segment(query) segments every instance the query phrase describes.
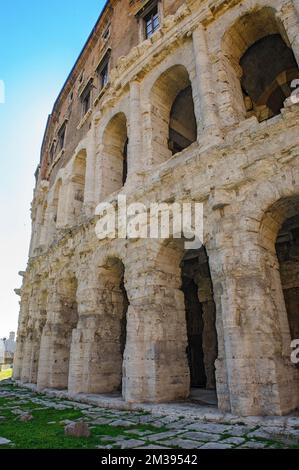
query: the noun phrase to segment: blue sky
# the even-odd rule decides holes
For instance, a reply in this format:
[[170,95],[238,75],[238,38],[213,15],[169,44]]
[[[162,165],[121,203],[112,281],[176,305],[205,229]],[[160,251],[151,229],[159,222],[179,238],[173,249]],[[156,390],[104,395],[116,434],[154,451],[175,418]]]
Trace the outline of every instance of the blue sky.
[[25,270],[26,266],[30,237],[30,205],[32,198],[34,183],[34,173],[39,160],[39,154],[47,117],[64,82],[97,19],[104,4],[105,0],[13,0],[1,0],[0,33],[0,80],[4,80],[6,95],[5,103],[0,105],[0,288],[0,338],[17,328],[19,300],[12,290],[21,285],[21,279],[18,275],[18,271]]

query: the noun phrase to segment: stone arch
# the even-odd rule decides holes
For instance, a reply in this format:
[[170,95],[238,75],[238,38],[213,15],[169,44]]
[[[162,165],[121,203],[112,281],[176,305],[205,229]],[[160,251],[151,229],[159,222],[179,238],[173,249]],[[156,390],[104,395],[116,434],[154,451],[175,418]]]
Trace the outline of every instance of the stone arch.
[[105,128],[102,139],[102,145],[101,168],[102,172],[101,185],[101,191],[102,199],[113,193],[120,190],[126,182],[128,170],[127,166],[128,162],[128,129],[126,116],[123,112],[119,112],[112,117]]
[[126,339],[126,314],[129,302],[125,286],[125,268],[120,255],[112,249],[103,251],[102,248],[93,254],[90,260],[91,270],[81,272],[78,276],[78,293],[79,319],[77,327],[73,334],[71,350],[71,358],[69,380],[69,392],[74,393],[109,393],[122,391],[123,364],[124,350]]
[[[298,389],[299,385],[299,373],[291,362],[291,338],[278,259],[275,248],[275,242],[284,221],[293,215],[296,209],[299,190],[295,172],[292,168],[283,175],[279,175],[252,188],[244,197],[244,204],[239,206],[239,211],[231,221],[223,221],[222,228],[224,239],[232,242],[218,243],[217,249],[213,255],[213,276],[218,294],[217,309],[222,312],[223,329],[227,380],[231,412],[242,415],[285,414],[295,409],[299,403]],[[235,230],[235,220],[239,220],[239,230]]]
[[[284,294],[285,304],[292,340],[299,336],[299,316],[297,307],[299,306],[299,284],[298,280],[299,266],[297,259],[299,259],[299,242],[298,238],[299,222],[299,193],[297,195],[281,198],[269,207],[265,213],[260,226],[260,240],[269,257],[273,258],[273,268],[279,272],[282,289]],[[290,341],[288,335],[286,339],[285,350],[288,349]]]
[[68,383],[71,341],[73,331],[76,327],[78,322],[77,287],[77,279],[74,273],[68,269],[63,268],[56,274],[55,279],[51,278],[51,288],[49,291],[47,315],[47,320],[42,335],[38,370],[37,385],[40,390],[47,387],[61,389],[68,389]]
[[227,80],[227,92],[230,97],[230,104],[232,108],[235,121],[239,121],[254,115],[260,122],[279,114],[284,102],[292,92],[291,81],[299,76],[298,66],[285,29],[282,23],[278,18],[276,10],[271,6],[256,7],[256,8],[246,13],[233,23],[223,36],[222,43],[222,51]]
[[[130,402],[163,402],[186,399],[190,396],[190,371],[188,365],[187,351],[188,341],[186,322],[186,310],[184,293],[182,289],[182,268],[181,263],[184,256],[184,239],[170,239],[164,240],[149,240],[134,244],[129,249],[134,260],[128,267],[128,290],[130,294],[130,304],[128,314],[127,338],[130,349],[126,355],[125,398]],[[198,276],[197,280],[201,285],[203,294],[204,288]],[[209,299],[201,298],[204,302]]]
[[102,365],[105,369],[107,378],[110,382],[110,391],[122,391],[124,353],[126,344],[126,335],[127,313],[129,301],[125,286],[125,266],[119,257],[108,256],[105,261],[98,268],[98,272],[102,302],[105,302],[106,314],[106,335],[102,339],[102,347],[106,354],[106,358],[102,357],[103,363]]
[[149,98],[151,105],[152,150],[152,159],[154,164],[160,164],[167,160],[174,154],[181,151],[189,146],[197,140],[197,124],[195,115],[193,98],[192,87],[188,71],[184,65],[177,64],[172,66],[161,74],[152,87]]
[[[207,250],[204,246],[196,250],[184,250],[184,238],[181,239],[172,239],[164,242],[158,256],[163,268],[164,263],[175,276],[167,281],[168,285],[176,286],[183,293],[184,301],[184,317],[187,334],[187,346],[185,352],[187,357],[190,375],[191,399],[207,400],[209,404],[217,404],[216,394],[211,392],[216,390],[215,365],[218,354],[216,323],[216,309],[214,300],[213,287],[209,265],[209,260]],[[211,391],[209,395],[207,389]]]

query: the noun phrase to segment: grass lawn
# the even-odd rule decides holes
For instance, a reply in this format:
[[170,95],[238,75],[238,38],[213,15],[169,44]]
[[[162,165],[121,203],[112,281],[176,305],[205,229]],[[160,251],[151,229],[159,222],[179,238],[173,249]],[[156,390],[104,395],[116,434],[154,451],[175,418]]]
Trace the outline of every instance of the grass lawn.
[[[146,431],[153,433],[157,433],[165,431],[163,427],[158,429],[146,424],[133,424],[131,428],[119,426],[109,426],[109,424],[98,425],[96,424],[91,425],[91,436],[88,438],[78,438],[64,435],[64,429],[65,425],[64,420],[74,421],[82,418],[86,419],[82,411],[71,407],[60,410],[55,409],[55,405],[63,403],[60,399],[46,397],[42,394],[37,394],[33,395],[30,391],[26,391],[2,380],[0,391],[10,393],[10,396],[0,396],[0,436],[9,439],[13,443],[9,445],[2,445],[1,449],[7,448],[22,449],[74,449],[78,448],[85,449],[90,449],[95,448],[100,445],[106,445],[110,443],[101,439],[109,436],[114,442],[119,436],[124,436],[128,439],[140,439],[135,431]],[[33,417],[32,421],[24,422],[20,421],[20,416],[15,413],[16,409],[30,413]],[[53,402],[53,408],[34,402],[34,397],[41,400],[45,400]],[[110,411],[103,410],[102,414],[110,414]]]
[[2,381],[6,379],[8,379],[12,377],[12,369],[11,368],[4,371],[0,371],[0,381]]

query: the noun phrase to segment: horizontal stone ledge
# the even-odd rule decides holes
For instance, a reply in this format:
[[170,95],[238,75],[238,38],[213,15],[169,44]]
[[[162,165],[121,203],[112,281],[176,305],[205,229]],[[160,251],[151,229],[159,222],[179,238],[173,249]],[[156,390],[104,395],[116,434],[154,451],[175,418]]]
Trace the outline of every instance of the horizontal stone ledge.
[[[94,405],[103,408],[125,411],[138,411],[151,413],[154,416],[167,416],[192,418],[204,422],[210,423],[237,424],[241,421],[244,425],[270,427],[279,427],[284,428],[288,427],[299,428],[299,417],[294,414],[290,414],[285,416],[254,416],[242,417],[228,413],[223,413],[216,409],[212,410],[207,406],[202,406],[189,402],[180,402],[160,404],[142,403],[126,403],[121,396],[111,395],[107,394],[103,395],[91,394],[71,394],[64,390],[46,389],[41,392],[47,396],[71,400],[82,404]],[[34,384],[25,384],[17,380],[12,380],[17,386],[37,392],[37,386]]]

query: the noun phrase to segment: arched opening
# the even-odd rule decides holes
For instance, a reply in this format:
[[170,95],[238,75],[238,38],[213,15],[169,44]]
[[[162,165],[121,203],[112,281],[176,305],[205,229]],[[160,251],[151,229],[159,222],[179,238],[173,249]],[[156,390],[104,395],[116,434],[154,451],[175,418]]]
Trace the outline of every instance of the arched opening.
[[71,344],[73,331],[76,327],[78,322],[77,289],[77,278],[71,273],[59,278],[56,283],[54,292],[49,297],[47,311],[47,320],[42,335],[39,359],[37,383],[38,389],[43,389],[48,387],[59,389],[68,389],[68,384]]
[[73,198],[71,210],[71,213],[74,224],[82,214],[82,210],[84,201],[85,181],[86,173],[86,150],[80,152],[75,159],[73,170],[72,185]]
[[188,343],[187,350],[188,363],[190,372],[191,398],[212,405],[217,405],[215,370],[215,364],[218,354],[218,349],[216,325],[216,309],[213,296],[213,290],[207,253],[204,247],[198,250],[188,250],[185,254],[181,263],[182,281],[182,288],[184,295]]
[[124,266],[120,259],[112,257],[106,261],[105,265],[100,267],[99,279],[101,283],[103,295],[101,297],[102,306],[106,314],[105,321],[109,327],[101,340],[101,366],[105,371],[105,376],[107,383],[108,391],[111,392],[117,391],[122,392],[124,354],[126,345],[127,327],[127,313],[129,302],[126,290],[124,277],[125,271]]
[[68,386],[69,367],[70,359],[70,351],[73,331],[76,327],[78,322],[78,308],[76,295],[77,293],[77,281],[76,277],[71,276],[61,280],[59,287],[59,317],[57,318],[58,322],[54,327],[55,332],[60,334],[55,336],[52,353],[53,353],[52,383],[54,383],[56,388],[67,388]]
[[154,164],[162,163],[167,160],[173,155],[183,150],[188,147],[197,140],[197,125],[194,111],[194,107],[191,84],[188,72],[184,66],[177,65],[170,68],[159,77],[152,88],[150,99],[151,103],[152,137],[152,159]]
[[105,197],[121,189],[126,182],[128,170],[128,143],[127,120],[124,113],[118,113],[109,122],[104,132],[103,139],[103,156],[101,164],[102,176],[101,184],[102,184],[101,192],[104,198]]
[[299,256],[298,240],[299,222],[299,196],[283,197],[268,208],[262,220],[260,228],[261,258],[265,272],[265,280],[267,288],[267,295],[268,307],[264,312],[263,323],[272,327],[265,341],[270,340],[267,350],[272,363],[277,365],[277,372],[273,379],[273,388],[277,389],[279,398],[278,409],[279,413],[284,414],[296,409],[299,405],[299,374],[297,369],[298,365],[292,362],[291,351],[292,353],[291,343],[292,339],[298,339],[299,329],[298,307],[299,303]]
[[275,9],[270,7],[265,7],[257,11],[249,13],[241,17],[230,29],[223,38],[223,49],[228,81],[230,88],[230,98],[236,117],[240,120],[248,117],[255,116],[259,122],[266,120],[280,113],[285,101],[292,93],[291,83],[295,78],[299,78],[299,69],[285,30],[282,24],[277,17]]
[[282,286],[286,308],[290,330],[291,339],[299,339],[299,210],[297,214],[285,220],[281,227],[276,240],[276,251],[278,259]]
[[186,250],[184,246],[184,239],[172,238],[165,241],[159,250],[155,266],[155,291],[158,295],[159,302],[155,307],[157,319],[157,328],[158,342],[157,351],[160,353],[152,357],[155,359],[155,369],[163,371],[162,383],[167,385],[167,392],[160,391],[162,397],[166,396],[168,401],[189,398],[199,405],[218,406],[216,389],[215,362],[218,356],[218,341],[216,327],[216,310],[208,257],[206,250],[203,246],[197,250]]

